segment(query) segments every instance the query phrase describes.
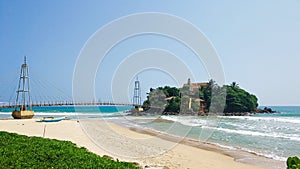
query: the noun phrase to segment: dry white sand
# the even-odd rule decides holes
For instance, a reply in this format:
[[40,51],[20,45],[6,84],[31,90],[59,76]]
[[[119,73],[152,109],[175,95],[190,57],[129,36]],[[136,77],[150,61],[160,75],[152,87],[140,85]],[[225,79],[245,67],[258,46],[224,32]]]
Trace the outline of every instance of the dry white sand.
[[66,120],[59,122],[48,123],[40,122],[36,122],[36,119],[32,119],[28,120],[0,120],[0,130],[31,136],[36,136],[61,140],[66,140],[74,142],[79,146],[85,147],[92,152],[102,156],[107,155],[123,161],[127,161],[138,162],[142,167],[157,168],[161,168],[168,167],[174,169],[178,168],[187,169],[187,168],[194,169],[261,169],[262,167],[255,166],[234,161],[233,158],[223,154],[212,151],[205,150],[196,147],[183,144],[177,144],[171,141],[147,134],[139,133],[112,123],[98,120],[83,120],[79,122],[71,120]]

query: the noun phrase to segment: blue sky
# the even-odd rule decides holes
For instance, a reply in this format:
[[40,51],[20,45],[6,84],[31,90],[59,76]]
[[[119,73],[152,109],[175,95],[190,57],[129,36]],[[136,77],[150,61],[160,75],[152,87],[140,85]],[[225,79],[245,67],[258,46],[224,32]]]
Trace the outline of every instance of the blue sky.
[[[300,105],[300,89],[299,67],[300,57],[300,1],[294,0],[281,1],[277,0],[252,1],[225,0],[201,1],[197,0],[191,1],[160,1],[156,0],[148,1],[127,0],[119,1],[42,1],[33,0],[23,1],[2,1],[0,3],[0,20],[1,24],[0,33],[0,102],[10,100],[14,92],[24,54],[28,56],[33,86],[32,91],[36,90],[35,94],[50,100],[68,99],[72,94],[72,81],[75,63],[81,49],[89,38],[99,29],[110,22],[121,17],[131,14],[145,12],[161,12],[171,14],[185,19],[193,24],[207,36],[217,51],[223,67],[225,78],[227,83],[235,81],[242,87],[258,96],[260,105]],[[191,67],[192,71],[197,72],[196,81],[207,81],[209,77],[201,63],[194,63],[192,53],[173,40],[163,37],[147,35],[126,40],[112,50],[106,57],[99,69],[95,80],[96,90],[96,99],[110,100],[110,91],[111,77],[117,66],[126,56],[135,51],[145,48],[162,48],[173,52]],[[142,93],[147,92],[149,88],[164,85],[178,85],[169,75],[157,70],[147,70],[140,73],[139,78],[142,84]],[[124,88],[130,93],[133,91]]]

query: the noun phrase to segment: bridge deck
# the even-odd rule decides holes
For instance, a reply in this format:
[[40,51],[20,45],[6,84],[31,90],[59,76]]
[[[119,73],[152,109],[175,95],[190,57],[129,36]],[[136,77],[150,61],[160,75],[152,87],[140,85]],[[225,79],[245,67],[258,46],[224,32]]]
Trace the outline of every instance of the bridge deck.
[[[134,106],[133,104],[125,103],[118,103],[104,102],[82,103],[64,102],[66,103],[60,102],[56,103],[37,103],[31,104],[32,107],[39,107],[60,106],[91,106],[98,106],[105,105],[126,106]],[[0,108],[9,108],[20,107],[21,105],[12,104],[10,105],[0,105]],[[28,106],[30,106],[29,105],[25,105]]]

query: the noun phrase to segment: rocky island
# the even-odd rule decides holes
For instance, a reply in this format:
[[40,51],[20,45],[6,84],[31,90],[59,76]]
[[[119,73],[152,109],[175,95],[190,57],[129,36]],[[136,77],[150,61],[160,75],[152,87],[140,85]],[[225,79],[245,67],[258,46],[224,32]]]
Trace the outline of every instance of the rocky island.
[[148,94],[147,98],[143,103],[142,107],[144,111],[142,112],[137,109],[133,109],[131,115],[161,114],[164,115],[197,115],[204,116],[214,114],[218,115],[231,116],[241,116],[254,114],[259,113],[277,113],[270,108],[259,109],[256,96],[239,87],[237,83],[233,82],[229,85],[219,86],[213,79],[208,82],[196,83],[191,83],[190,79],[188,79],[187,83],[180,88],[172,87],[169,86],[159,87],[155,89],[151,88]]

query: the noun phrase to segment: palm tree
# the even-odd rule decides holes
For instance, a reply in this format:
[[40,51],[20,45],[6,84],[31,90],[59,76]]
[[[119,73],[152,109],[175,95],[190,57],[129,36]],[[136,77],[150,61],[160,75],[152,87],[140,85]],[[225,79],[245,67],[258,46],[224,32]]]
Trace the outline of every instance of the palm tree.
[[239,88],[239,86],[236,82],[232,82],[230,85],[233,89],[238,88]]

